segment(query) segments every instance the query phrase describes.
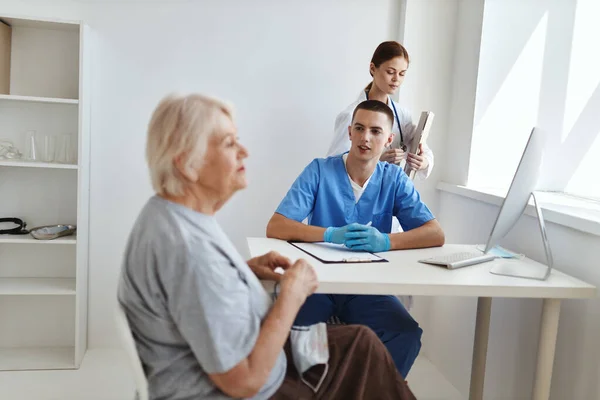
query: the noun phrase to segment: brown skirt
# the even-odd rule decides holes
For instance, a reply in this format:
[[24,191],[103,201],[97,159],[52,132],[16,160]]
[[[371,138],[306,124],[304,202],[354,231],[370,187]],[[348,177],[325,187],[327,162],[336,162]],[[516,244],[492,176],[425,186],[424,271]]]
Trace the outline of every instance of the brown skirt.
[[[275,400],[292,399],[319,399],[366,400],[370,399],[385,400],[409,400],[416,399],[404,380],[397,370],[393,361],[386,348],[373,331],[365,326],[357,325],[345,325],[343,326],[328,326],[329,360],[329,368],[326,376],[317,394],[308,386],[302,382],[293,363],[289,342],[286,343],[285,350],[288,362],[286,376],[282,385],[271,399]],[[304,374],[304,378],[312,384],[316,384],[322,375],[324,368],[316,365]]]

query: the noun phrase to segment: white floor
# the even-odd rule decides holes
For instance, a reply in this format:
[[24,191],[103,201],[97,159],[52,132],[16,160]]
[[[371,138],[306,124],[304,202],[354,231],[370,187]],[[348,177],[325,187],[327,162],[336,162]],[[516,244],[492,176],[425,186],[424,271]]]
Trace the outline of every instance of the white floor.
[[[124,354],[117,350],[89,350],[86,355],[79,370],[17,372],[0,372],[0,399],[5,400],[133,400],[134,385],[129,372]],[[447,381],[427,359],[419,357],[408,376],[408,383],[418,399],[423,400],[461,400],[465,398]]]

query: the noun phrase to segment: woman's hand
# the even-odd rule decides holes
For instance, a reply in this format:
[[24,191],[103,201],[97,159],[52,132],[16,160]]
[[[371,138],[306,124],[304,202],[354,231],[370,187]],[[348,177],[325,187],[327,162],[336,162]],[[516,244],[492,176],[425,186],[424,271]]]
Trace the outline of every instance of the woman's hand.
[[307,297],[313,294],[316,290],[318,286],[318,281],[316,273],[310,264],[305,259],[299,259],[288,269],[286,271],[281,280],[281,295],[288,295],[297,299],[302,305]]
[[390,148],[386,149],[385,149],[380,157],[380,161],[384,161],[390,163],[398,165],[405,157],[406,153],[401,149],[397,149]]
[[423,156],[421,155],[423,152],[422,144],[419,144],[418,154],[408,153],[407,159],[407,163],[412,169],[417,171],[426,169],[429,164],[428,160]]
[[[227,371],[208,375],[210,379],[219,389],[232,398],[254,398],[266,383],[281,353],[298,312],[307,297],[315,291],[318,284],[315,271],[305,260],[299,260],[287,269],[281,280],[281,291],[260,326],[260,331],[255,340],[250,354],[233,366]],[[278,265],[287,259],[273,251],[263,256],[250,260],[249,264],[264,266],[269,270],[272,265]],[[255,314],[247,318],[258,318]]]
[[272,251],[264,255],[250,259],[247,263],[248,265],[258,278],[262,280],[270,280],[280,282],[282,275],[274,271],[276,268],[280,267],[285,270],[289,269],[292,265],[290,259],[287,258],[276,252]]

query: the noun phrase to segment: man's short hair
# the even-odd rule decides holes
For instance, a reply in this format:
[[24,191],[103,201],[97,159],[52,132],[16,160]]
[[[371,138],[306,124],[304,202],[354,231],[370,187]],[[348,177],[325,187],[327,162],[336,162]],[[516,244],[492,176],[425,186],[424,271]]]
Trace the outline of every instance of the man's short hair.
[[358,110],[365,110],[383,113],[387,116],[390,122],[390,130],[393,128],[394,115],[391,109],[384,103],[380,101],[376,100],[365,100],[358,104],[354,110],[352,116],[352,124],[356,114]]

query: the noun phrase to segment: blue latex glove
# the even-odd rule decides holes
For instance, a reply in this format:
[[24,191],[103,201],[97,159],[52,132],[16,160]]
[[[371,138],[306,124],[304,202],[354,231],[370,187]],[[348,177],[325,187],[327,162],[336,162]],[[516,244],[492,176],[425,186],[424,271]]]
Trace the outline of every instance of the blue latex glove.
[[344,244],[353,251],[384,252],[390,250],[391,246],[389,235],[382,233],[375,228],[370,226],[360,225],[357,227],[351,227],[345,235],[346,240]]
[[359,229],[361,227],[366,226],[357,223],[353,223],[342,227],[330,227],[326,229],[323,240],[328,243],[343,244],[345,243],[346,239],[345,235],[351,228],[355,229]]

